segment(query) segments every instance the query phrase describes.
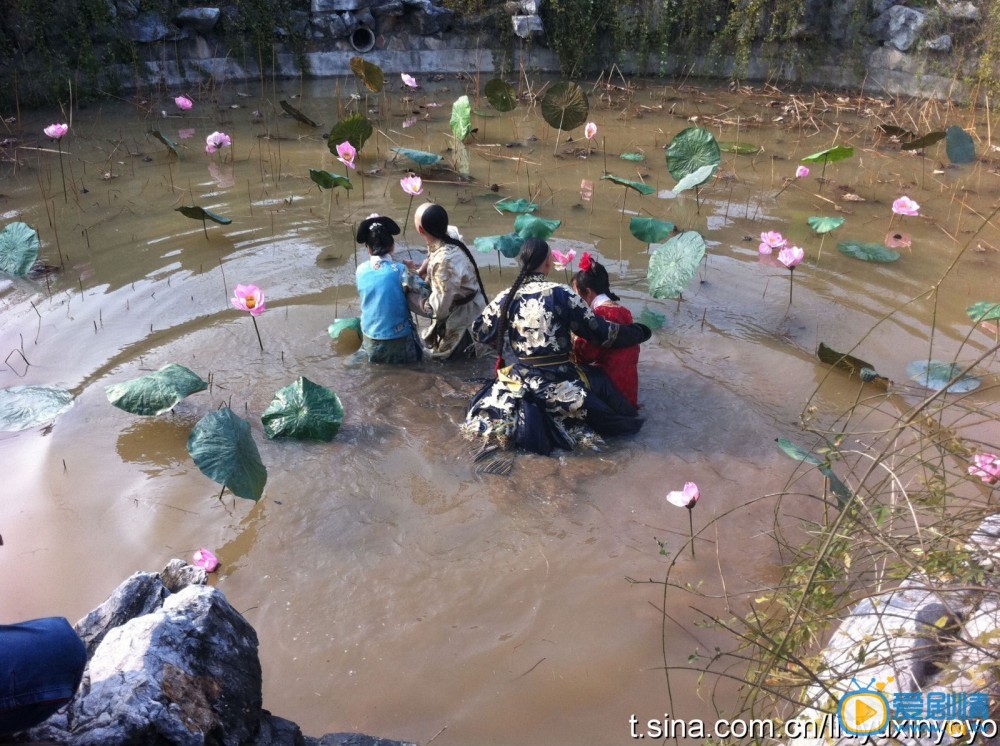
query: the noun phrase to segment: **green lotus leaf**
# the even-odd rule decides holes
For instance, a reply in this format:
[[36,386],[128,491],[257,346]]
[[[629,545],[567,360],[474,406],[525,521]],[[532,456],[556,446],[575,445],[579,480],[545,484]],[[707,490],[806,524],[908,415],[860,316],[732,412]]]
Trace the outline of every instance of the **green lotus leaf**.
[[980,301],[968,307],[966,311],[970,318],[975,323],[992,320],[1000,320],[1000,303],[996,303],[985,301]]
[[[371,63],[359,56],[355,56],[350,59],[349,65],[352,71],[362,82],[368,89],[375,93],[381,92],[384,86],[384,74],[382,69],[378,65]],[[361,147],[351,142],[357,148]],[[337,142],[343,142],[342,139]]]
[[333,126],[327,138],[328,148],[333,155],[337,156],[337,146],[346,141],[350,143],[359,152],[374,132],[372,125],[362,113],[355,113],[346,117]]
[[748,143],[734,142],[718,142],[719,147],[722,152],[744,155],[753,155],[762,152],[763,148],[760,146]]
[[641,194],[646,195],[652,194],[656,192],[655,188],[641,182],[629,180],[613,175],[607,174],[600,177],[604,180],[609,180],[617,184],[625,186],[635,190]]
[[39,241],[37,231],[23,222],[17,221],[7,224],[0,233],[0,270],[12,275],[25,276],[38,259],[39,251]]
[[845,221],[844,217],[813,216],[808,218],[808,223],[815,233],[822,234],[830,232],[841,226]]
[[646,157],[643,153],[635,152],[623,152],[619,157],[621,160],[633,162],[639,162],[644,161]]
[[181,212],[185,216],[191,219],[202,220],[210,220],[222,225],[228,225],[232,223],[232,219],[214,213],[196,205],[186,205],[175,208],[175,211]]
[[463,141],[472,132],[471,121],[471,106],[469,98],[466,94],[456,99],[452,106],[452,111],[450,121],[450,125],[455,138],[459,141]]
[[519,253],[524,240],[518,233],[508,233],[508,234],[479,237],[474,239],[474,245],[477,251],[484,253],[493,251],[497,251],[507,258],[515,258]]
[[310,169],[309,174],[312,181],[324,189],[332,189],[338,187],[342,187],[348,190],[354,189],[351,182],[348,178],[324,170]]
[[974,162],[976,160],[975,145],[971,136],[962,128],[956,125],[948,126],[946,133],[946,152],[951,163],[958,164]]
[[874,243],[855,241],[845,241],[837,244],[837,249],[842,253],[848,256],[870,262],[888,263],[897,261],[900,257],[900,253],[887,247],[880,243]]
[[901,146],[901,150],[908,151],[923,149],[938,142],[946,137],[946,131],[935,131],[926,134],[916,139],[906,143]]
[[178,403],[189,395],[207,389],[207,383],[191,370],[179,364],[172,363],[165,366],[158,371],[126,381],[107,386],[105,390],[108,401],[116,407],[130,413],[145,416],[155,416],[172,410]]
[[512,110],[517,107],[516,92],[512,86],[502,79],[492,79],[485,85],[484,92],[486,97],[491,105],[497,110],[501,112],[507,112]]
[[532,213],[538,208],[538,204],[521,198],[514,200],[509,198],[505,198],[495,203],[494,206],[498,211],[520,214],[525,213]]
[[428,152],[399,147],[395,147],[391,149],[397,153],[406,157],[420,165],[432,165],[442,160],[442,156]]
[[328,332],[330,337],[335,340],[338,340],[343,332],[349,329],[355,331],[359,339],[362,335],[360,317],[337,318],[329,327]]
[[669,298],[678,297],[688,285],[697,272],[698,266],[705,254],[706,244],[701,235],[695,231],[687,231],[672,238],[663,244],[655,245],[648,267],[647,276],[651,296],[658,298]]
[[67,390],[50,386],[29,385],[0,389],[0,431],[15,432],[50,423],[73,405],[73,395]]
[[673,193],[680,193],[688,189],[699,186],[709,180],[717,169],[718,165],[705,165],[680,179],[673,189]]
[[654,330],[662,328],[666,322],[666,316],[663,314],[651,309],[646,305],[640,313],[639,316],[635,319],[637,323],[641,323]]
[[817,354],[820,361],[845,371],[852,375],[856,375],[863,381],[877,385],[884,389],[888,388],[890,381],[886,378],[876,373],[874,367],[869,363],[861,359],[848,354],[838,352],[821,342],[818,349]]
[[631,218],[629,227],[632,235],[637,239],[645,243],[655,243],[663,241],[668,238],[675,229],[675,225],[671,222],[647,217],[638,217],[636,216]]
[[338,433],[344,418],[344,409],[336,393],[301,376],[293,383],[278,390],[273,400],[261,416],[265,432],[270,439],[284,437],[304,440],[331,441]]
[[252,437],[249,422],[237,416],[227,407],[223,407],[204,416],[194,427],[188,440],[187,449],[198,468],[209,478],[229,489],[237,496],[255,501],[260,499],[267,480],[267,471],[262,462],[256,445]]
[[951,363],[934,360],[921,359],[911,362],[907,367],[907,375],[917,383],[929,389],[934,390],[946,389],[947,393],[966,393],[977,389],[981,383],[978,377],[962,373],[965,367],[955,363]]
[[812,154],[801,159],[802,163],[815,162],[831,163],[846,159],[853,155],[854,151],[853,147],[847,146],[836,146],[831,148]]
[[678,181],[700,169],[705,166],[718,166],[721,161],[721,154],[719,146],[713,134],[702,127],[690,127],[683,130],[674,137],[666,151],[666,159],[669,172]]
[[824,460],[802,447],[781,436],[775,440],[780,449],[794,460],[804,462],[818,467],[819,471],[829,480],[831,490],[834,494],[840,508],[844,508],[853,495],[847,485],[840,480],[833,471],[828,460]]
[[514,228],[516,233],[523,239],[534,237],[544,239],[548,239],[552,234],[561,224],[560,220],[541,218],[531,214],[520,214],[515,221]]
[[150,134],[151,134],[171,151],[175,156],[178,155],[178,145],[155,128],[150,130]]
[[541,101],[542,118],[552,127],[562,131],[569,131],[585,123],[589,113],[589,104],[587,96],[583,89],[575,83],[568,81],[559,81],[548,89]]
[[285,100],[280,100],[279,103],[283,110],[298,121],[312,127],[318,127],[318,124],[306,115]]

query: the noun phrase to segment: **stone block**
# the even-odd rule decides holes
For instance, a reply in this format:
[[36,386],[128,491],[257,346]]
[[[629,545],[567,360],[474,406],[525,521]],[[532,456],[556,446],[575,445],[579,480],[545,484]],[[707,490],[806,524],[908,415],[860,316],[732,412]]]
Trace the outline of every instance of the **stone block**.
[[512,21],[514,33],[522,39],[526,39],[533,34],[540,34],[544,33],[544,28],[540,16],[536,15],[520,15],[512,17]]
[[181,8],[173,18],[174,23],[181,28],[186,28],[197,34],[205,34],[211,32],[217,25],[221,15],[220,9],[212,7]]
[[311,0],[311,6],[313,14],[320,13],[354,11],[363,7],[367,4],[365,0]]
[[900,51],[908,51],[917,40],[921,31],[927,20],[926,14],[920,11],[903,6],[893,6],[889,11],[889,43]]

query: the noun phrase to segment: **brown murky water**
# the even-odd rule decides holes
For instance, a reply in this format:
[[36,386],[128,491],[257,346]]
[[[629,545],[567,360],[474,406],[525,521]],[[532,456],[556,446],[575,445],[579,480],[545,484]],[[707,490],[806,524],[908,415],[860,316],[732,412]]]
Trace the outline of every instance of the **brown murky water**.
[[[819,410],[839,412],[855,401],[857,385],[827,371],[813,356],[819,341],[870,359],[891,379],[905,380],[907,362],[927,356],[932,301],[913,302],[864,338],[876,321],[935,283],[970,238],[973,242],[941,287],[933,354],[940,359],[972,360],[991,344],[991,334],[970,329],[964,306],[996,296],[999,233],[991,225],[973,235],[998,201],[998,180],[988,125],[966,111],[911,104],[893,112],[872,99],[803,96],[801,109],[778,91],[733,94],[653,83],[591,91],[591,117],[600,130],[589,151],[580,129],[560,139],[524,101],[513,114],[475,118],[477,144],[449,152],[449,106],[467,84],[449,78],[404,99],[399,89],[366,102],[382,110],[378,133],[363,150],[353,192],[320,193],[308,178],[309,167],[344,173],[321,137],[348,102],[353,80],[257,90],[251,85],[190,92],[196,107],[179,117],[170,97],[75,110],[62,153],[70,195],[63,197],[58,155],[40,132],[61,113],[40,111],[11,124],[0,175],[0,216],[37,227],[46,261],[66,268],[49,280],[0,280],[0,385],[57,384],[73,390],[76,404],[50,427],[0,434],[0,459],[7,479],[0,514],[3,620],[53,614],[79,618],[136,569],[154,570],[203,546],[215,549],[224,565],[213,580],[257,628],[265,676],[264,705],[314,734],[347,729],[438,744],[628,743],[628,717],[657,718],[668,710],[661,644],[661,586],[630,584],[625,578],[662,580],[668,563],[653,537],[677,551],[687,537],[687,515],[664,502],[665,492],[695,480],[702,489],[695,527],[731,510],[699,540],[697,561],[682,555],[673,579],[729,592],[738,611],[742,593],[775,577],[774,502],[754,498],[781,492],[794,465],[773,446],[775,436],[797,437],[800,409],[820,382]],[[561,219],[553,244],[598,252],[611,267],[615,288],[636,314],[647,306],[668,316],[666,325],[642,351],[640,370],[644,431],[599,453],[518,457],[511,477],[476,476],[457,430],[474,377],[488,375],[490,362],[399,369],[344,366],[348,353],[326,335],[333,317],[355,315],[353,224],[375,210],[403,220],[410,206],[398,183],[408,164],[391,158],[393,145],[443,153],[449,161],[467,160],[471,183],[449,170],[425,170],[425,196],[445,205],[467,239],[510,231],[514,219],[492,208],[499,196],[533,197],[543,217]],[[681,302],[652,300],[646,293],[647,248],[631,237],[622,215],[624,188],[599,179],[605,171],[656,186],[658,194],[626,197],[625,213],[658,216],[703,233],[710,246],[708,262]],[[250,420],[270,478],[259,504],[226,496],[193,465],[184,448],[192,424],[223,402]],[[266,441],[258,418],[277,389],[302,375],[338,391],[347,412],[343,430],[330,445]],[[172,362],[184,364],[214,383],[166,417],[140,419],[109,406],[103,388]],[[719,178],[699,191],[673,195],[662,148],[692,121],[710,128],[720,141],[752,142],[764,148],[757,156],[725,154]],[[980,161],[948,167],[942,143],[922,158],[902,152],[874,129],[883,119],[922,132],[948,124],[971,125]],[[729,642],[695,623],[725,601],[671,596],[665,662],[684,667],[690,654]],[[896,264],[872,265],[839,254],[837,240],[880,241],[889,228],[892,200],[905,194],[922,204],[921,218],[896,218],[892,228],[912,234],[912,246]],[[698,685],[695,673],[675,676],[673,718],[711,717],[735,702],[730,686]],[[788,306],[788,271],[758,261],[757,235],[777,229],[807,249]],[[854,145],[855,158],[820,169],[777,194],[801,157],[836,144]],[[258,319],[265,349],[261,354],[250,321],[228,303],[237,282],[262,286],[269,310]],[[514,261],[478,253],[488,287],[498,292],[515,276]],[[231,226],[200,225],[173,210],[192,202],[233,219]],[[822,245],[804,221],[810,215],[843,215],[848,221]],[[217,129],[234,137],[225,162],[204,154],[204,136]],[[283,97],[321,124],[314,129],[279,114]],[[147,132],[153,125],[181,146],[177,159]],[[784,519],[793,524],[818,509],[806,498]],[[645,152],[643,164],[618,159],[626,149]],[[420,240],[410,227],[403,241],[418,256]],[[596,183],[592,202],[580,196],[584,179]],[[812,474],[795,491],[822,491]]]

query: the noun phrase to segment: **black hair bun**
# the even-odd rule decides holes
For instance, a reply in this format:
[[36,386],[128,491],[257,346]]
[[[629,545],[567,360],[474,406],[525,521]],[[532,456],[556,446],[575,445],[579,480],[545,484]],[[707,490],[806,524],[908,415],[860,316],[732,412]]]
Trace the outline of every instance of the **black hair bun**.
[[360,244],[368,244],[371,239],[373,226],[377,226],[375,233],[383,231],[387,231],[389,235],[395,236],[400,234],[401,230],[397,223],[387,216],[373,215],[361,222],[358,228],[356,236],[356,241]]

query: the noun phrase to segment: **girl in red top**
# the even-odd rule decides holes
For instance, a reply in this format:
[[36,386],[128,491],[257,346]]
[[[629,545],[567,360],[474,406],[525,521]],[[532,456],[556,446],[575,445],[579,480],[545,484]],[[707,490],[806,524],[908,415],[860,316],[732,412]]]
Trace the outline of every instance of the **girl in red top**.
[[[637,407],[639,345],[616,349],[608,349],[578,337],[574,340],[574,355],[578,363],[593,364],[603,369],[614,385],[633,406]],[[630,310],[618,303],[619,297],[610,290],[608,273],[604,267],[586,251],[579,261],[580,270],[575,274],[572,281],[573,288],[591,307],[595,314],[615,323],[626,324],[634,323]]]

